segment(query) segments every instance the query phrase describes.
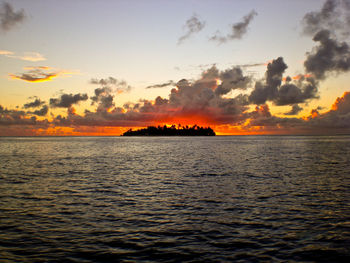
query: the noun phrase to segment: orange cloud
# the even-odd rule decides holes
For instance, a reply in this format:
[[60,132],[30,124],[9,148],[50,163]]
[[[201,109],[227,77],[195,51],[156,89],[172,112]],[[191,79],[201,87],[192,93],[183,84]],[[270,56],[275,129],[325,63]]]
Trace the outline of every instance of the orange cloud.
[[313,77],[313,75],[311,74],[298,74],[298,75],[291,77],[285,77],[282,79],[283,81],[292,80],[299,80],[303,78],[303,79]]
[[339,108],[339,106],[341,106],[346,103],[347,98],[349,101],[350,97],[350,92],[344,92],[343,96],[342,97],[338,97],[334,103],[331,108],[333,111],[337,111]]
[[0,55],[9,56],[9,55],[13,55],[14,53],[10,51],[4,50],[0,50]]
[[28,71],[26,73],[18,74],[9,74],[10,78],[12,79],[16,79],[25,81],[30,82],[43,82],[50,81],[54,78],[64,75],[71,74],[75,74],[78,72],[63,70],[56,70],[53,68],[45,66],[41,66],[33,67],[29,66],[31,67],[27,67],[23,68]]

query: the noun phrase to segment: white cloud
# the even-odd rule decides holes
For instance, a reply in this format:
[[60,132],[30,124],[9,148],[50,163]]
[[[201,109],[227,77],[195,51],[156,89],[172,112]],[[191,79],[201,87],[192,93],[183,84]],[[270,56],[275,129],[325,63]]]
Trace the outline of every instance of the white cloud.
[[0,55],[2,55],[6,57],[23,60],[26,61],[36,62],[39,61],[45,61],[46,59],[43,55],[37,52],[23,52],[23,54],[22,55],[16,54],[14,52],[6,50],[0,50]]

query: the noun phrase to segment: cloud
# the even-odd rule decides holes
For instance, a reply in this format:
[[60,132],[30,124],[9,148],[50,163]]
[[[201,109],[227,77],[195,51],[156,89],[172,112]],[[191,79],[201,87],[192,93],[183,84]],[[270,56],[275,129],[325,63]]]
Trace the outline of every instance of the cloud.
[[48,112],[48,106],[46,105],[44,105],[41,109],[33,111],[27,112],[28,113],[40,116],[46,116]]
[[79,94],[81,93],[73,95],[74,94],[63,94],[58,98],[50,98],[50,106],[53,107],[69,108],[70,107],[74,104],[76,104],[80,102],[81,101],[85,101],[88,99],[88,95],[86,94]]
[[311,52],[306,53],[307,58],[304,63],[304,65],[306,72],[311,73],[317,79],[321,80],[325,79],[327,75],[332,73],[337,74],[342,72],[346,72],[350,70],[350,49],[349,44],[338,39],[344,39],[345,41],[350,34],[350,1],[346,0],[326,0],[320,11],[308,12],[303,19],[303,32],[308,35],[312,35],[314,41],[319,44],[313,48]]
[[342,97],[338,97],[335,102],[332,106],[331,110],[321,115],[316,109],[317,112],[313,111],[308,120],[307,124],[308,124],[307,128],[313,131],[318,131],[322,133],[326,133],[332,131],[338,133],[345,134],[349,134],[350,130],[350,92],[345,92]]
[[27,116],[25,111],[13,110],[11,110],[7,109],[0,105],[0,126],[17,125],[36,125],[37,121],[35,116],[30,116],[32,117]]
[[341,114],[345,114],[350,113],[350,92],[345,92],[342,97],[338,97],[335,102],[332,106],[331,110],[334,112],[336,111],[337,112]]
[[350,92],[345,92],[342,97],[337,98],[337,99],[333,105],[331,110],[322,114],[318,111],[319,107],[312,110],[309,117],[305,118],[281,118],[271,115],[265,105],[258,106],[254,112],[246,113],[247,119],[247,125],[242,128],[247,129],[258,128],[262,131],[268,131],[269,133],[280,132],[290,134],[349,134],[350,130]]
[[25,52],[21,55],[16,55],[14,52],[5,50],[0,50],[0,55],[11,58],[20,59],[26,61],[33,61],[31,62],[43,61],[47,59],[41,54],[37,52]]
[[3,31],[8,31],[15,27],[19,23],[23,22],[26,17],[23,9],[19,10],[20,11],[15,12],[11,4],[7,2],[3,2],[0,8],[0,26]]
[[52,79],[63,75],[72,74],[76,74],[76,72],[64,70],[59,70],[48,67],[44,67],[41,66],[37,67],[25,67],[24,69],[28,70],[28,72],[20,74],[9,74],[9,75],[12,79],[16,79],[25,81],[30,82],[41,82],[48,81],[52,80]]
[[[93,130],[97,127],[142,127],[150,125],[181,123],[185,125],[190,124],[210,125],[219,129],[223,126],[230,127],[236,132],[257,134],[299,134],[332,133],[346,133],[350,131],[350,92],[346,92],[343,96],[338,98],[328,112],[320,113],[317,108],[312,111],[309,117],[300,118],[292,117],[278,117],[271,114],[268,104],[261,104],[250,110],[249,96],[245,94],[240,94],[234,97],[227,97],[221,92],[216,91],[220,85],[218,79],[223,82],[222,78],[228,71],[236,76],[240,76],[236,68],[227,69],[222,71],[214,66],[203,72],[198,80],[190,81],[183,79],[178,81],[167,98],[157,97],[154,101],[142,100],[136,103],[128,103],[121,107],[115,107],[113,92],[107,87],[97,88],[91,98],[94,104],[98,105],[95,112],[87,110],[81,115],[76,113],[73,105],[88,99],[87,94],[64,94],[57,98],[50,99],[50,106],[67,108],[67,116],[52,114],[52,121],[45,120],[39,121],[32,115],[45,116],[48,112],[48,107],[44,104],[39,110],[27,112],[0,108],[0,133],[4,135],[9,125],[13,126],[20,125],[24,127],[39,127],[45,135],[45,129],[55,129],[59,133],[59,127],[74,127],[78,130]],[[272,101],[276,104],[276,99],[285,100],[280,93],[280,88],[293,82],[290,77],[284,84],[279,83],[284,68],[282,59],[273,60],[263,81],[264,85],[277,86],[277,94]],[[302,108],[296,104],[292,104],[292,109],[284,115],[296,115]],[[28,103],[28,108],[43,104],[35,98],[32,102]],[[302,82],[307,80],[298,79]]]
[[254,89],[249,96],[249,102],[256,104],[263,104],[270,100],[279,106],[288,105],[292,105],[298,103],[303,103],[311,99],[318,98],[318,82],[312,77],[307,77],[300,75],[296,78],[286,77],[286,83],[282,85],[283,75],[287,67],[282,57],[279,57],[268,64],[267,70],[265,74],[265,79],[256,82]]
[[265,74],[265,80],[256,82],[255,88],[251,93],[249,97],[250,102],[257,104],[263,104],[269,100],[273,100],[276,96],[278,92],[278,88],[282,82],[282,77],[284,72],[287,68],[287,66],[284,62],[282,57],[279,57],[268,64],[266,73]]
[[[245,78],[245,76],[235,68],[221,71],[214,66],[205,71],[200,78],[194,81],[190,81],[183,79],[177,82],[175,86],[171,91],[168,98],[157,97],[154,101],[142,100],[136,103],[127,103],[122,107],[116,107],[113,101],[114,97],[110,88],[106,87],[95,89],[95,94],[91,99],[93,103],[98,105],[95,112],[86,110],[84,115],[80,115],[69,113],[66,117],[59,115],[54,120],[55,126],[96,126],[131,127],[142,126],[161,123],[201,124],[206,125],[210,124],[234,123],[239,121],[243,112],[248,109],[248,97],[242,94],[232,98],[224,98],[222,92],[215,92],[219,85],[217,79],[226,77],[222,82],[228,80],[234,79],[238,76]],[[230,88],[243,88],[239,80],[234,83],[229,82]]]
[[305,68],[307,72],[312,74],[320,79],[324,79],[327,73],[335,73],[346,72],[350,70],[350,50],[349,45],[345,42],[339,42],[331,37],[331,34],[329,30],[322,30],[317,32],[313,39],[315,41],[319,43],[310,53],[307,53],[307,58],[304,64]]
[[266,66],[267,63],[250,63],[252,64],[247,64],[237,65],[242,68],[247,68],[261,66]]
[[309,35],[313,35],[319,31],[327,29],[337,34],[344,35],[348,36],[350,32],[349,30],[350,22],[350,2],[347,0],[326,0],[320,11],[315,11],[307,13],[304,17],[302,21],[303,27],[303,33]]
[[13,56],[15,55],[8,55],[8,57],[20,59],[22,60],[35,62],[40,61],[45,61],[46,59],[43,55],[37,52],[24,52],[24,54],[20,56],[19,55]]
[[314,78],[310,77],[308,78],[302,78],[297,81],[293,83],[289,82],[281,86],[278,90],[277,96],[273,100],[274,104],[280,106],[287,105],[291,105],[297,103],[304,103],[311,99],[315,99],[319,98],[318,93],[318,82]]
[[228,69],[220,73],[219,78],[221,82],[218,86],[215,91],[218,94],[223,95],[228,93],[232,90],[238,89],[245,90],[248,88],[251,83],[252,79],[250,76],[244,76],[242,69],[239,67],[234,67],[230,69]]
[[92,103],[93,106],[96,102],[98,104],[97,111],[100,112],[105,112],[115,106],[114,101],[114,96],[112,93],[112,92],[111,88],[107,87],[101,87],[103,88],[99,88],[95,89],[94,94],[95,92],[95,96],[91,97]]
[[0,50],[0,55],[8,56],[9,55],[13,55],[14,53],[10,51],[4,50]]
[[196,14],[195,14],[187,20],[185,26],[184,26],[186,33],[178,39],[178,45],[182,44],[183,42],[194,34],[200,32],[205,26],[205,21],[200,21]]
[[284,115],[296,115],[301,111],[304,109],[297,104],[294,104],[289,112],[284,113]]
[[28,108],[34,108],[42,106],[42,105],[46,103],[40,99],[36,97],[35,96],[35,100],[31,102],[24,104],[23,108],[27,109]]
[[224,43],[231,40],[240,39],[247,33],[249,25],[253,19],[257,14],[258,13],[254,10],[253,9],[250,13],[243,17],[242,21],[234,24],[231,27],[231,33],[230,33],[225,36],[220,35],[220,32],[218,32],[213,36],[209,40],[220,42],[218,43]]
[[102,78],[100,79],[94,78],[90,80],[90,84],[100,85],[101,87],[94,90],[95,95],[91,97],[92,105],[97,104],[97,112],[106,112],[110,110],[115,107],[114,98],[114,94],[116,93],[118,94],[131,91],[132,86],[128,85],[126,81],[117,79],[113,77],[106,78]]
[[118,93],[129,92],[132,88],[127,82],[123,80],[119,80],[113,77],[110,77],[106,78],[100,78],[102,79],[93,78],[90,80],[90,84],[101,85],[102,87],[106,87]]
[[151,85],[146,87],[146,89],[159,88],[167,87],[169,86],[173,86],[177,84],[174,81],[170,80],[169,81],[164,83]]

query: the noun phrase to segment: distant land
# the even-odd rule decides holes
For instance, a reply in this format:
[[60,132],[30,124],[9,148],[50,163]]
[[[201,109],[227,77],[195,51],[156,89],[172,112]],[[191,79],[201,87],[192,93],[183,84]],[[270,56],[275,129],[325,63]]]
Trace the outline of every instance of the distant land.
[[130,129],[121,135],[124,136],[215,136],[216,134],[212,128],[208,127],[206,127],[206,128],[195,125],[191,127],[189,126],[184,126],[178,125],[178,128],[174,125],[173,125],[169,127],[165,125],[163,127],[159,126],[158,127],[152,126],[134,131]]

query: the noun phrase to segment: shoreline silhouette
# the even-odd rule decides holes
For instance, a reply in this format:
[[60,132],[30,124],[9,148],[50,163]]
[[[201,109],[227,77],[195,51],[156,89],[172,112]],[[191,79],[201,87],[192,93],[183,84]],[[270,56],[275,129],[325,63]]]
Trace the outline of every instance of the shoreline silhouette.
[[177,128],[175,125],[173,125],[169,127],[165,125],[163,126],[149,126],[146,128],[135,130],[130,129],[124,133],[123,132],[122,136],[215,136],[216,134],[212,128],[208,127],[202,127],[195,125],[191,127],[192,126],[182,126],[179,124]]

